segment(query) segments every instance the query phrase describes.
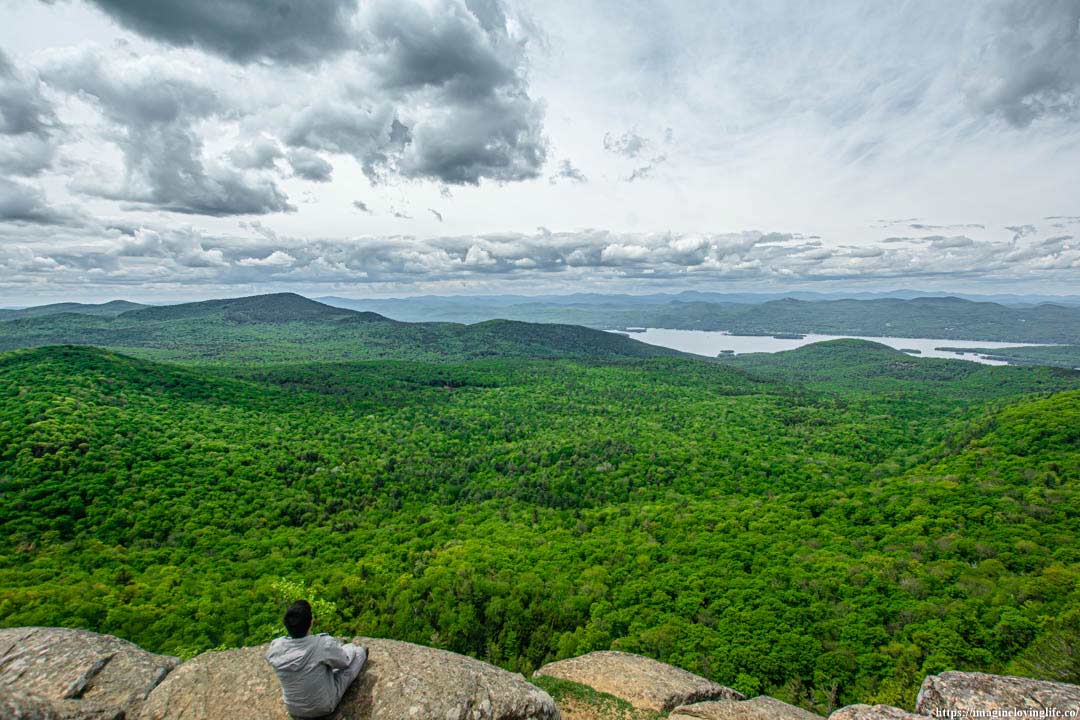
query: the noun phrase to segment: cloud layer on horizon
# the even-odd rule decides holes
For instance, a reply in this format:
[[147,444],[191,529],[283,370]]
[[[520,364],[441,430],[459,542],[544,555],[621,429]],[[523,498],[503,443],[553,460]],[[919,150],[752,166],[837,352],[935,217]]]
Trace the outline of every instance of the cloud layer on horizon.
[[418,284],[431,288],[481,280],[487,286],[548,278],[566,282],[631,281],[640,287],[671,281],[794,284],[865,283],[868,279],[902,283],[937,278],[977,278],[998,282],[1031,279],[1065,282],[1080,269],[1080,242],[1070,235],[995,241],[975,240],[966,236],[893,237],[868,247],[830,245],[817,238],[792,233],[658,234],[619,234],[597,230],[555,233],[542,229],[535,233],[417,239],[409,236],[311,239],[283,237],[257,222],[248,225],[246,236],[215,236],[193,228],[95,227],[61,233],[43,226],[24,226],[21,242],[0,236],[0,288],[76,284],[123,293],[122,288],[158,283],[217,292],[232,285],[320,288],[354,285],[374,288]]

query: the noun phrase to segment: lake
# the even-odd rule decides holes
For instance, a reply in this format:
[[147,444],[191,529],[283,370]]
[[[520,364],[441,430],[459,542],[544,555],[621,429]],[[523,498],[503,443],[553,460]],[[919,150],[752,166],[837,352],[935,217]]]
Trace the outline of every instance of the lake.
[[802,339],[777,338],[769,336],[748,336],[732,335],[722,331],[706,331],[647,328],[642,331],[627,333],[630,337],[651,344],[706,356],[715,356],[724,350],[732,350],[736,354],[759,352],[775,352],[794,349],[812,343],[843,338],[856,338],[880,343],[899,350],[916,349],[922,351],[912,356],[957,359],[964,359],[991,365],[1005,365],[1004,361],[990,360],[977,355],[937,350],[938,347],[983,348],[991,349],[1035,345],[1030,343],[952,340],[952,339],[844,336],[813,334],[806,334]]

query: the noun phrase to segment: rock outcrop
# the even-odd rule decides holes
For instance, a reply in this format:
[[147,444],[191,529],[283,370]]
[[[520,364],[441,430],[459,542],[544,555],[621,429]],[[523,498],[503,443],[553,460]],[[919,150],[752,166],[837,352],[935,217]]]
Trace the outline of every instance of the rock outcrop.
[[[0,720],[287,720],[278,679],[264,658],[268,645],[206,653],[180,665],[176,658],[154,654],[113,636],[62,628],[27,627],[0,629]],[[352,642],[369,647],[369,662],[330,720],[561,720],[552,697],[523,677],[466,656],[394,640],[358,638]],[[544,665],[534,675],[575,682],[631,704],[633,712],[620,703],[622,714],[671,713],[668,720],[822,720],[816,714],[763,695],[747,701],[740,693],[682,669],[641,656],[615,651],[602,651]],[[886,705],[852,705],[833,711],[828,720],[926,720],[931,717],[1061,717],[1080,710],[1080,686],[1022,678],[963,672],[948,672],[925,678],[916,701],[916,714]],[[601,718],[588,706],[582,717]]]
[[914,714],[896,707],[884,705],[875,705],[857,704],[838,709],[831,714],[828,720],[926,720],[925,716]]
[[63,628],[25,627],[0,630],[0,692],[13,717],[33,718],[42,717],[101,719],[135,717],[148,694],[178,663],[177,658],[150,653],[127,641],[108,635]]
[[[550,695],[517,675],[469,657],[399,641],[382,639],[357,638],[353,642],[368,646],[369,658],[361,675],[345,695],[334,717],[338,720],[559,720],[558,712]],[[264,659],[267,645],[202,654],[183,664],[151,693],[139,720],[287,720],[277,677]]]
[[20,691],[7,688],[0,688],[0,717],[4,720],[60,720],[61,716],[55,711],[49,701]]
[[0,693],[0,720],[127,720],[126,712],[117,705],[102,705],[89,701],[65,700],[48,700],[32,694],[9,688],[1,688]]
[[642,656],[616,651],[599,651],[576,657],[547,664],[535,672],[533,676],[547,676],[577,682],[624,700],[639,709],[667,712],[678,706],[709,700],[743,700],[744,696],[734,690],[682,669]]
[[806,710],[767,696],[759,696],[752,699],[740,701],[736,700],[709,701],[680,706],[673,710],[668,720],[822,720],[820,716]]
[[926,677],[920,689],[916,703],[916,711],[924,715],[939,714],[943,711],[953,711],[969,715],[974,711],[1003,710],[1080,710],[1080,686],[1023,678],[964,672],[945,672],[941,674]]

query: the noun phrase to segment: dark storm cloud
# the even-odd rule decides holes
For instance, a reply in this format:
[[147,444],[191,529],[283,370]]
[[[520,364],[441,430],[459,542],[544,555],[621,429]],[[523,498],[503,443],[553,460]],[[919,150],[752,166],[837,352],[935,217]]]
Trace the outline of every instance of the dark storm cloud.
[[[446,2],[428,6],[417,3],[382,2],[375,5],[365,29],[376,46],[376,64],[382,82],[386,88],[412,90],[433,86],[442,89],[446,97],[466,101],[487,96],[496,88],[516,87],[521,85],[516,66],[520,61],[520,47],[508,37],[505,18],[497,4],[487,2],[483,20],[466,5]],[[491,9],[499,10],[497,15]]]
[[1080,120],[1080,3],[1075,0],[1046,0],[1039,2],[1008,0],[986,5],[991,31],[970,62],[974,69],[968,83],[968,90],[975,107],[985,113],[999,116],[1015,127],[1024,128],[1041,118]]
[[452,185],[478,185],[483,178],[504,183],[530,179],[538,176],[546,158],[547,143],[542,133],[542,111],[540,106],[523,94],[511,93],[498,93],[427,121],[412,128],[412,141],[405,147],[398,165],[399,173],[405,177],[435,180]]
[[278,142],[271,138],[261,137],[233,149],[228,156],[236,167],[246,169],[273,169],[277,160],[285,155]]
[[[231,112],[228,104],[215,89],[200,81],[192,66],[171,62],[169,58],[110,55],[91,48],[57,55],[46,66],[42,75],[51,86],[79,95],[97,106],[114,128],[108,133],[124,154],[125,176],[114,187],[103,186],[97,181],[72,183],[76,191],[119,201],[142,204],[173,212],[217,216],[266,213],[293,210],[284,193],[270,179],[246,173],[222,159],[204,161],[202,139],[194,124]],[[251,162],[265,162],[256,155]]]
[[39,189],[24,183],[0,177],[0,222],[8,222],[52,225],[67,224],[78,220],[77,214],[69,210],[60,210],[49,205],[43,192]]
[[52,105],[43,95],[38,78],[17,68],[10,58],[0,48],[0,173],[25,176],[34,175],[50,167],[55,153],[55,134],[58,124]]
[[345,99],[322,98],[318,102],[305,106],[292,115],[284,132],[283,139],[287,145],[335,153],[354,155],[363,162],[366,158],[377,157],[384,158],[383,151],[396,140],[399,146],[408,138],[406,130],[394,116],[392,107],[388,105],[377,108],[365,107],[358,103],[352,103]]
[[198,47],[241,62],[268,59],[286,62],[313,62],[337,53],[356,44],[351,22],[356,10],[356,0],[152,0],[90,0],[120,23],[145,36],[173,45]]
[[547,155],[547,142],[542,129],[543,107],[529,96],[525,79],[526,58],[522,41],[510,36],[507,19],[498,2],[462,3],[446,0],[425,4],[382,1],[365,6],[359,17],[364,45],[363,65],[375,77],[375,88],[359,79],[354,83],[339,83],[334,90],[290,114],[281,137],[287,145],[354,156],[368,177],[377,182],[392,176],[432,180],[449,185],[478,185],[481,181],[512,182],[538,177]]
[[[70,165],[69,187],[79,193],[122,202],[125,209],[144,207],[181,213],[220,216],[288,212],[295,209],[277,183],[288,176],[321,183],[331,181],[336,154],[354,157],[372,182],[391,182],[399,178],[434,181],[443,186],[517,182],[540,176],[547,154],[542,104],[530,97],[527,84],[526,24],[509,17],[499,0],[372,1],[363,3],[330,1],[308,4],[283,0],[261,3],[245,0],[146,3],[123,0],[95,0],[122,24],[172,45],[193,46],[236,60],[324,61],[292,67],[263,63],[239,65],[182,49],[130,52],[125,44],[48,50],[39,66],[45,86],[100,110],[96,141],[113,144],[123,156],[122,171],[109,153]],[[2,124],[0,128],[0,169],[29,175],[51,164],[54,145],[48,135],[54,119],[36,87],[37,79],[19,75],[0,57]],[[233,140],[232,150],[219,150],[222,139]]]
[[330,182],[333,169],[332,165],[313,151],[306,148],[296,148],[290,150],[287,155],[288,161],[295,175],[304,179],[314,182]]
[[48,131],[55,123],[52,107],[42,96],[36,79],[26,76],[18,70],[10,58],[0,48],[0,133],[7,135],[15,135],[27,133],[43,133]]

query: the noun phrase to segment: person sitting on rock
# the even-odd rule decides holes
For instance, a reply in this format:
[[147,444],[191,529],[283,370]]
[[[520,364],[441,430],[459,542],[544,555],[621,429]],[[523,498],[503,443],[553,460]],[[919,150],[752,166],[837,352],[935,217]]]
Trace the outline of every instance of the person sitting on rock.
[[283,689],[284,705],[293,718],[317,718],[332,714],[346,691],[359,674],[367,659],[367,648],[350,644],[341,645],[332,637],[324,633],[312,635],[313,617],[311,606],[306,600],[297,600],[286,611],[283,621],[289,636],[275,639],[271,642],[266,658],[275,671]]

